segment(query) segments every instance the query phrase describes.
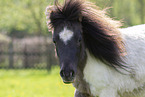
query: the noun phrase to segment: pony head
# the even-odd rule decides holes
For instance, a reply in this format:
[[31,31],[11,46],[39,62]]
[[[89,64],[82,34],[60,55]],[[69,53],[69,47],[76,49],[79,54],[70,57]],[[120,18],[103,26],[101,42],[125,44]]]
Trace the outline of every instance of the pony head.
[[49,15],[50,21],[49,25],[51,26],[53,37],[53,41],[55,44],[57,54],[59,58],[61,70],[60,69],[60,74],[65,84],[66,83],[70,83],[74,82],[76,76],[78,71],[77,70],[79,67],[84,66],[87,60],[87,56],[86,52],[88,49],[88,51],[91,55],[97,59],[101,60],[103,62],[107,65],[117,70],[117,68],[123,68],[127,67],[122,64],[123,62],[121,58],[122,53],[124,52],[124,48],[123,43],[120,37],[121,37],[120,34],[117,29],[119,27],[119,23],[121,22],[115,21],[105,15],[105,11],[103,11],[99,10],[96,6],[83,0],[65,0],[64,4],[60,5],[57,0],[55,0],[55,5],[50,9],[50,13]]

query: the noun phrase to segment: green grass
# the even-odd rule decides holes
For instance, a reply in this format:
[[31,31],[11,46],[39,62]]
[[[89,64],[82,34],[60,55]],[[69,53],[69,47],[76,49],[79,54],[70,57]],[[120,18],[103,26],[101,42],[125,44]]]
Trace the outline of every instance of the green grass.
[[57,68],[53,68],[51,72],[49,74],[47,71],[31,70],[0,70],[0,97],[73,97],[75,88],[71,85],[67,85],[63,83],[59,75],[59,68],[55,67]]

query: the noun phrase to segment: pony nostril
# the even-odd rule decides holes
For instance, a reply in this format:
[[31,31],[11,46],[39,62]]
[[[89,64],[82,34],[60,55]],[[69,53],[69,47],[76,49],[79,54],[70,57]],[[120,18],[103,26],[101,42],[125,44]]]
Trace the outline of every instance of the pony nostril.
[[60,72],[60,76],[63,78],[71,78],[75,76],[75,75],[74,71],[64,72],[66,71],[62,70]]
[[70,73],[70,77],[74,77],[75,75],[74,71],[71,71]]
[[61,70],[60,72],[60,76],[63,77],[64,77],[64,70]]

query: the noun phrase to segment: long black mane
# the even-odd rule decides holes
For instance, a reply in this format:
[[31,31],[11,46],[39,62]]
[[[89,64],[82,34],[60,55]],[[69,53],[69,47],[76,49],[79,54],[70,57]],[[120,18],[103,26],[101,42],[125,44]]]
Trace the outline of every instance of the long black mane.
[[92,4],[83,0],[65,0],[65,2],[62,6],[56,1],[55,0],[55,5],[52,9],[50,15],[50,24],[52,28],[56,28],[54,27],[58,26],[63,23],[72,23],[77,22],[81,23],[82,26],[83,38],[85,42],[85,46],[94,57],[100,60],[106,64],[118,70],[118,68],[124,69],[128,68],[127,67],[122,59],[123,56],[125,52],[124,44],[121,38],[120,32],[117,30],[120,26],[120,22],[119,21],[115,21],[110,18],[106,15],[105,16],[105,11],[99,10],[100,9],[93,4]]

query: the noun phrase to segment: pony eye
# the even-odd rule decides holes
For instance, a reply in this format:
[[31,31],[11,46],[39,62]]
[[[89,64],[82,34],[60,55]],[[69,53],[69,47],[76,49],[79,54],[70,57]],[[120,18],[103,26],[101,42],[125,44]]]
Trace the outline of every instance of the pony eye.
[[53,43],[57,44],[56,43],[56,40],[54,39],[53,38]]
[[56,43],[55,39],[54,41],[53,39],[53,43]]
[[79,44],[82,40],[82,39],[81,36],[78,40]]
[[78,40],[78,44],[77,42],[78,46],[80,46],[82,40],[81,36]]

